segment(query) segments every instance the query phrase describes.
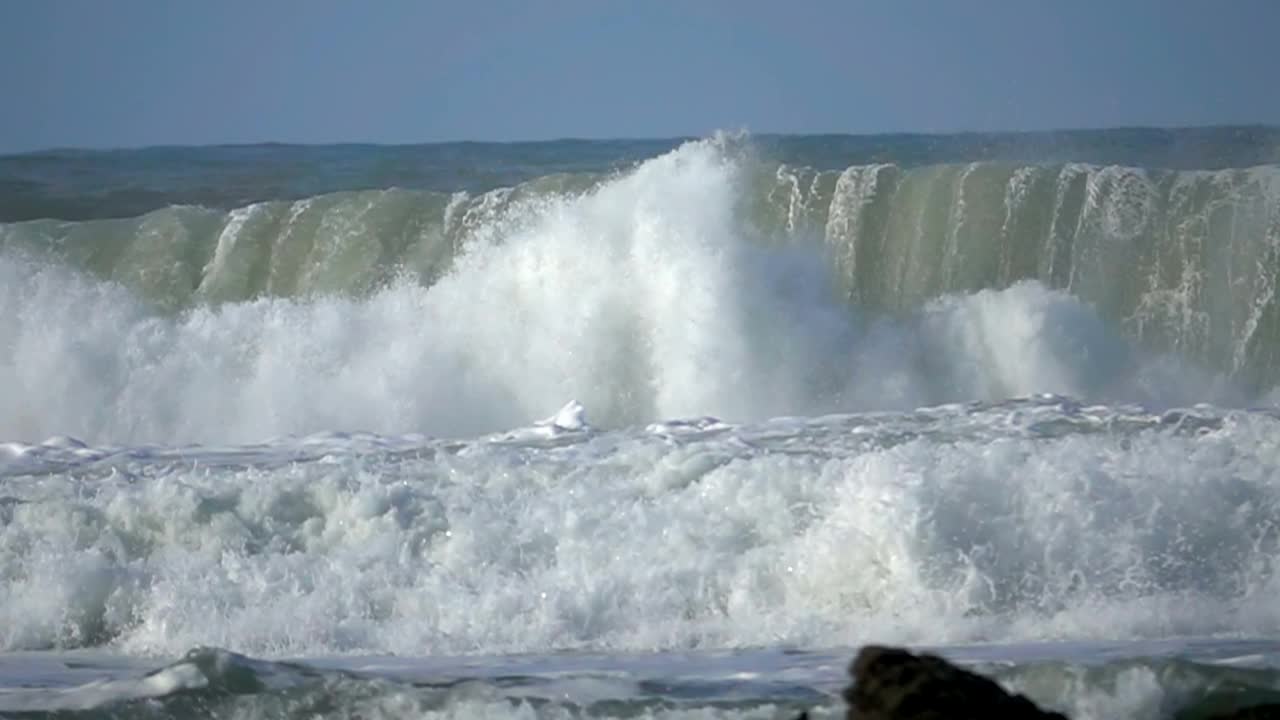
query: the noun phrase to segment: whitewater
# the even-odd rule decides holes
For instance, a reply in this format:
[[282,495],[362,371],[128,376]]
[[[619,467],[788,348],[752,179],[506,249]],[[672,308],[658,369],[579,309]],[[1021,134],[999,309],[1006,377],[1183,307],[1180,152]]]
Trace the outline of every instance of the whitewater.
[[594,154],[478,187],[339,188],[313,195],[259,193],[247,202],[168,202],[37,218],[15,214],[0,230],[0,713],[142,716],[308,717],[317,712],[379,717],[774,717],[842,715],[837,693],[854,648],[875,641],[933,648],[1075,717],[1169,717],[1229,693],[1280,694],[1280,351],[1280,168],[1271,163],[1191,169],[1052,159],[814,166],[747,136],[726,136]]

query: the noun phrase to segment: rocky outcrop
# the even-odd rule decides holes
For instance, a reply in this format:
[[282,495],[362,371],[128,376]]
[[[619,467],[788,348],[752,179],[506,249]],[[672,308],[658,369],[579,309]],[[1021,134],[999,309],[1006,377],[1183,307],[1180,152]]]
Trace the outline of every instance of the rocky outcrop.
[[[1008,692],[992,680],[956,666],[937,656],[913,653],[900,648],[867,646],[860,651],[850,668],[853,681],[842,693],[848,704],[846,720],[1068,720],[1062,714],[1041,709],[1026,697]],[[1195,720],[1280,720],[1280,704],[1271,703],[1215,712],[1185,712],[1174,715],[1178,719]],[[806,712],[796,720],[808,720]]]
[[1025,697],[1007,692],[992,680],[963,669],[933,655],[917,655],[898,648],[867,646],[861,650],[851,666],[853,684],[843,692],[848,705],[847,720],[962,720],[984,718],[1007,720],[1067,720],[1063,715],[1042,710]]
[[[1280,720],[1280,703],[1269,703],[1260,705],[1256,705],[1209,715],[1207,720]],[[1176,716],[1181,720],[1185,715]],[[1187,720],[1196,720],[1194,717]]]

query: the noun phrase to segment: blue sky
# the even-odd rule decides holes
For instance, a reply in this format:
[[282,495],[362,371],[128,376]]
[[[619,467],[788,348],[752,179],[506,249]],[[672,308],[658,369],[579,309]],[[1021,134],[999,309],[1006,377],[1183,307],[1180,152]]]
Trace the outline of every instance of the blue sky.
[[791,2],[551,0],[447,2],[443,0],[314,1],[0,0],[0,153],[54,146],[106,147],[234,142],[406,142],[697,135],[721,128],[769,132],[895,132],[1254,123],[1280,124],[1280,92],[1275,91],[1280,62],[1280,0],[1137,0],[829,1]]

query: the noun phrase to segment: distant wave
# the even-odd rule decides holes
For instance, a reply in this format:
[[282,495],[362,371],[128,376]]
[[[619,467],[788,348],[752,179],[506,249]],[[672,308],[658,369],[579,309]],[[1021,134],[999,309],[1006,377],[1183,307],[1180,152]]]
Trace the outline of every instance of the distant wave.
[[[82,220],[133,217],[174,205],[193,205],[226,210],[259,202],[300,199],[337,192],[391,188],[477,194],[555,174],[607,174],[669,152],[691,138],[660,139],[564,140],[507,143],[469,142],[404,145],[373,144],[173,146],[120,150],[50,150],[0,157],[0,223],[36,219]],[[860,165],[892,163],[904,168],[976,162],[1034,165],[1077,163],[1185,170],[1234,168],[1280,163],[1280,126],[1221,126],[1178,128],[1119,128],[1044,132],[846,135],[755,135],[750,142],[771,160],[826,171]]]

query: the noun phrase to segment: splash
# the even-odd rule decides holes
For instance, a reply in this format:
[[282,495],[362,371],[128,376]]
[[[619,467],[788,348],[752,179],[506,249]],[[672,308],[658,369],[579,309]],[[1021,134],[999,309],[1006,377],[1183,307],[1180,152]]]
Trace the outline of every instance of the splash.
[[[460,437],[528,424],[568,398],[578,398],[605,427],[704,414],[745,422],[780,415],[909,408],[944,402],[990,400],[1041,392],[1160,406],[1195,401],[1239,402],[1229,387],[1172,360],[1148,357],[1075,297],[1031,281],[971,294],[945,295],[899,317],[868,315],[846,305],[831,278],[827,254],[813,245],[759,242],[738,214],[751,167],[728,139],[691,143],[581,195],[531,195],[475,223],[463,250],[433,285],[405,277],[362,297],[328,294],[199,305],[178,314],[159,311],[126,287],[15,253],[0,254],[0,386],[0,437],[30,440],[60,434],[98,442],[248,442],[278,435],[332,430],[411,431]],[[218,268],[234,264],[238,246],[227,229],[210,263]]]

